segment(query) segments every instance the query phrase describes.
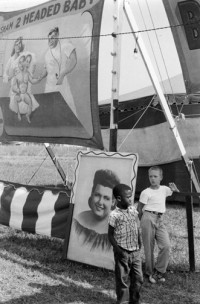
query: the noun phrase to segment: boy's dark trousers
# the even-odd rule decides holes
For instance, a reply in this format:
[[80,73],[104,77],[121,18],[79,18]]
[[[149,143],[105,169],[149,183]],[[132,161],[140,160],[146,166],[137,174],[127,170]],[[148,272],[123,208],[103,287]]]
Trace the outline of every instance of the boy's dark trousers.
[[125,250],[121,248],[123,251],[123,255],[118,253],[114,249],[115,269],[116,288],[117,300],[117,304],[123,304],[127,303],[132,304],[140,304],[140,291],[143,281],[142,266],[141,259],[140,250],[131,252]]

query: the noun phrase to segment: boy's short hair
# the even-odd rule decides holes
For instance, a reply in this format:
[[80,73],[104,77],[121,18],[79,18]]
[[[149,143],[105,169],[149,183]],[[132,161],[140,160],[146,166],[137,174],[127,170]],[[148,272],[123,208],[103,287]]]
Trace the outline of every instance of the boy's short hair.
[[116,174],[111,170],[107,169],[101,169],[96,171],[94,176],[93,183],[92,191],[93,193],[96,187],[98,183],[99,184],[105,187],[109,187],[109,188],[113,189],[114,186],[120,183],[120,180]]
[[126,184],[117,184],[113,189],[113,196],[116,198],[120,196],[121,197],[125,191],[130,190],[132,190],[131,187]]
[[161,167],[157,166],[153,166],[149,168],[148,173],[153,170],[158,171],[160,172],[160,176],[163,177],[163,171]]

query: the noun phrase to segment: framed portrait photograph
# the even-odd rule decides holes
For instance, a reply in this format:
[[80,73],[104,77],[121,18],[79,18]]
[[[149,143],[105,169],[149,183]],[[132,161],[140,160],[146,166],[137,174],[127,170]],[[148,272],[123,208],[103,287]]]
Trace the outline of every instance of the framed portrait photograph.
[[80,151],[77,155],[77,163],[75,173],[75,179],[71,195],[71,203],[74,204],[71,227],[69,235],[67,254],[67,259],[80,262],[87,264],[112,270],[114,269],[114,259],[112,247],[108,239],[108,219],[110,211],[115,208],[116,202],[113,196],[112,190],[116,184],[123,183],[129,185],[132,189],[134,198],[138,164],[138,155],[134,154],[111,152],[84,152]]

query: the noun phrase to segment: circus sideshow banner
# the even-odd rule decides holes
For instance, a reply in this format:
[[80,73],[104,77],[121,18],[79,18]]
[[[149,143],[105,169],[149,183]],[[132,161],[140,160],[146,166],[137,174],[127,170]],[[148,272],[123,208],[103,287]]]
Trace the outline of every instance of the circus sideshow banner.
[[200,79],[199,75],[200,67],[200,30],[199,26],[200,14],[200,0],[187,1],[173,0],[163,0],[163,2],[169,21],[176,45],[182,69],[187,92],[188,93],[195,93],[200,91]]
[[1,139],[38,142],[63,143],[94,147],[99,149],[103,148],[100,130],[98,107],[98,65],[99,37],[104,0],[79,0],[73,1],[60,0],[50,1],[30,9],[11,13],[0,13],[0,92],[0,120],[4,124],[0,127],[1,133]]
[[110,211],[115,208],[116,202],[112,194],[112,190],[116,184],[121,183],[128,184],[133,190],[133,197],[134,197],[137,173],[138,161],[138,154],[116,153],[110,153],[79,152],[77,156],[77,162],[75,180],[71,194],[71,203],[74,205],[71,228],[69,235],[67,254],[68,259],[108,269],[114,269],[114,260],[113,251],[107,235],[108,229],[108,219]]

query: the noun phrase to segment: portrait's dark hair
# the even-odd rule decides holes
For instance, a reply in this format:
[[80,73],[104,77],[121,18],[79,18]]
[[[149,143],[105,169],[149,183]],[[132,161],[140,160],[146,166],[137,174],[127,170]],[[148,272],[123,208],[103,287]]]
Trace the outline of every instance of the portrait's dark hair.
[[52,29],[51,29],[49,33],[48,32],[48,36],[55,32],[55,33],[59,35],[59,29],[60,28],[56,27]]
[[161,167],[157,166],[153,166],[149,168],[148,173],[153,170],[158,171],[160,172],[160,176],[163,177],[163,171]]
[[23,43],[23,37],[19,36],[21,37],[19,37],[15,40],[11,54],[12,57],[15,53],[15,44],[19,42],[21,43],[21,47],[20,52],[23,52],[25,45]]
[[120,183],[120,181],[118,177],[112,170],[106,169],[96,170],[93,181],[92,193],[94,191],[97,185],[98,184],[99,184],[105,187],[109,187],[109,188],[113,189],[113,187],[119,183]]
[[[102,170],[97,170],[95,173],[93,181],[92,194],[91,192],[91,196],[94,191],[95,191],[96,187],[98,184],[104,186],[104,187],[108,187],[112,189],[114,188],[114,186],[120,183],[120,179],[118,177],[112,170],[106,169],[100,169]],[[91,207],[91,197],[90,195],[88,202],[90,209]],[[111,209],[115,207],[113,205]]]
[[126,184],[117,184],[113,189],[113,196],[116,198],[120,196],[121,197],[125,191],[130,190],[132,190],[131,187]]

